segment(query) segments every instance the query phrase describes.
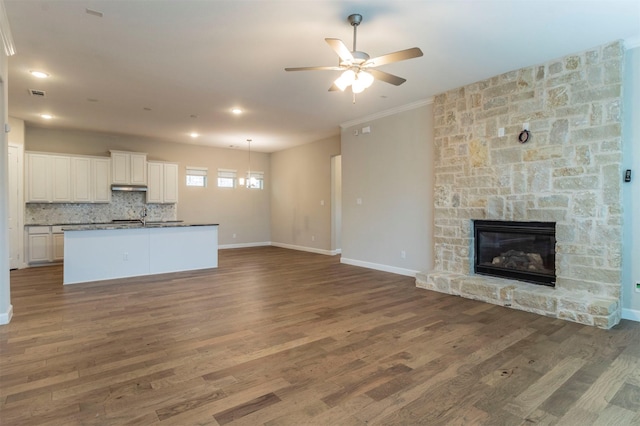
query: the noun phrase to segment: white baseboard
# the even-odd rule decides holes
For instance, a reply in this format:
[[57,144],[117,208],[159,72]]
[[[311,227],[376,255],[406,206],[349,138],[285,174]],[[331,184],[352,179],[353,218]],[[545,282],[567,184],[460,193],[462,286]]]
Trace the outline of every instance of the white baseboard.
[[231,244],[219,245],[218,248],[221,249],[227,249],[244,248],[255,247],[270,246],[272,242],[253,242],[251,243],[245,243]]
[[303,251],[332,256],[338,254],[342,251],[340,250],[328,250],[309,247],[294,245],[282,243],[275,242],[271,242],[271,245],[277,247],[296,250]]
[[640,322],[640,310],[622,308],[622,319],[630,320],[633,321]]
[[393,273],[406,276],[415,277],[418,271],[402,268],[386,265],[368,262],[352,259],[341,257],[341,263],[356,266],[387,272]]
[[3,325],[8,324],[11,320],[13,313],[13,306],[9,305],[8,311],[4,313],[0,313],[0,325]]

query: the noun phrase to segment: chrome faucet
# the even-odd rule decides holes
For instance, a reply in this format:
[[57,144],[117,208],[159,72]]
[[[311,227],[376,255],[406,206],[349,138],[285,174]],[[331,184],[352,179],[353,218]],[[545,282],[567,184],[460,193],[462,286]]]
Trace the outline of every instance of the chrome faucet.
[[146,226],[146,218],[148,213],[147,211],[147,207],[145,206],[142,211],[141,214],[140,222],[141,222],[143,226]]

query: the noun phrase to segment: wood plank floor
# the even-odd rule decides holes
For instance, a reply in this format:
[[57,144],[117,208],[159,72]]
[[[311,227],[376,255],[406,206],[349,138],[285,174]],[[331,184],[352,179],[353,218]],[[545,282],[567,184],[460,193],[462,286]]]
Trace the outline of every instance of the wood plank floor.
[[640,425],[640,324],[626,321],[608,331],[415,288],[412,278],[340,264],[338,258],[271,247],[220,250],[219,269],[67,286],[63,286],[60,265],[11,272],[12,301],[15,314],[11,323],[0,328],[0,425],[430,425],[448,424],[525,425]]

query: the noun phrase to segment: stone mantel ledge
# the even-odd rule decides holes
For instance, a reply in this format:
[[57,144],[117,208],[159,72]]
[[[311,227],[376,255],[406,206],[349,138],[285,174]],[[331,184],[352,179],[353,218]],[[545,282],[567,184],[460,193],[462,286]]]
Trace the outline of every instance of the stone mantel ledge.
[[607,329],[611,328],[620,321],[621,310],[617,299],[597,297],[588,293],[581,294],[563,289],[540,285],[526,283],[521,281],[476,275],[467,275],[444,272],[423,273],[416,274],[416,286],[425,289],[463,297],[552,317]]

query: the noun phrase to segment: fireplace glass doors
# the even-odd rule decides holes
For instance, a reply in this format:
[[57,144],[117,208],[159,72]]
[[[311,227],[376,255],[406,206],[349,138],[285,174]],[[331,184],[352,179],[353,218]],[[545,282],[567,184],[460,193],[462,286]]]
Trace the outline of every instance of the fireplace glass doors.
[[474,259],[476,273],[514,279],[551,286],[555,286],[555,223],[539,222],[514,222],[477,220],[473,222],[475,243]]

